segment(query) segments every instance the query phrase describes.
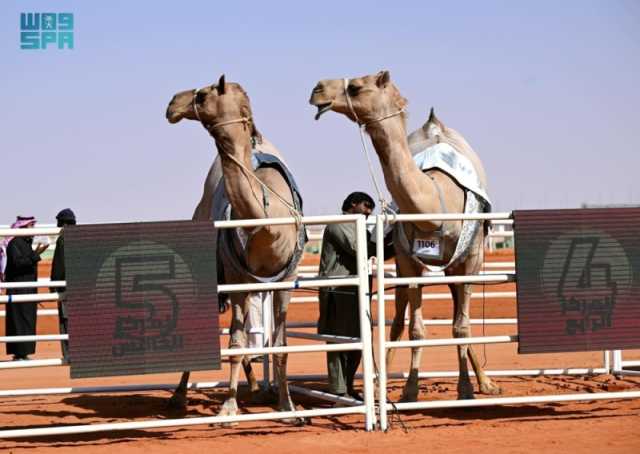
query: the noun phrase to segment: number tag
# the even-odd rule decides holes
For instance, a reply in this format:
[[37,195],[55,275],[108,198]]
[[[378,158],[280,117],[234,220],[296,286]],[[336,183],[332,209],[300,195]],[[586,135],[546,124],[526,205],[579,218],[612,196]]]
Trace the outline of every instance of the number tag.
[[418,257],[424,259],[442,259],[441,237],[437,235],[432,236],[427,238],[418,238],[414,239],[413,248],[413,253]]

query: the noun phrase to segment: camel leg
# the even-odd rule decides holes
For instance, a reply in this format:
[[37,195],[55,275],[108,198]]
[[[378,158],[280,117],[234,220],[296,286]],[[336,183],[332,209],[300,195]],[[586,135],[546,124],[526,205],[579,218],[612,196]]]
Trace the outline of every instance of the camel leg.
[[[295,411],[295,407],[291,398],[288,386],[287,375],[287,359],[288,355],[284,353],[273,354],[273,363],[275,380],[278,389],[279,411]],[[287,346],[286,331],[286,319],[290,295],[290,291],[275,291],[273,296],[274,326],[275,330],[273,338],[273,346]],[[303,418],[288,418],[281,421],[291,424],[300,425],[306,424]]]
[[[502,393],[501,388],[494,383],[486,374],[483,369],[477,355],[471,345],[467,346],[468,357],[474,370],[479,387],[480,394],[497,395]],[[481,267],[484,260],[484,250],[483,246],[484,240],[478,236],[472,253],[464,264],[463,274],[468,275],[473,274],[477,274]],[[463,337],[467,337],[471,336],[471,327],[469,321],[472,287],[471,283],[463,286],[462,293],[458,299],[459,306],[458,311],[462,314],[462,318],[466,327],[462,331]],[[451,293],[454,294],[453,288]]]
[[[498,395],[502,393],[501,388],[494,383],[485,373],[475,352],[472,346],[468,345],[468,356],[475,373],[479,388],[480,393],[491,395]],[[461,303],[462,307],[461,311],[467,314],[467,326],[466,337],[471,336],[471,328],[469,322],[469,309],[472,291],[472,284],[468,284],[464,286],[464,292],[463,299]]]
[[190,371],[185,371],[182,375],[179,383],[173,394],[169,400],[168,404],[169,408],[178,410],[182,410],[186,409],[187,405],[187,386],[189,379],[190,375]]
[[[470,333],[469,310],[468,304],[464,304],[466,288],[471,287],[467,284],[450,284],[449,287],[452,295],[454,306],[454,316],[452,332],[454,338],[458,338],[469,337]],[[470,381],[467,361],[468,353],[468,345],[459,345],[457,349],[459,368],[459,376],[457,388],[458,394],[458,399],[474,399],[474,391],[473,386]]]
[[[268,382],[265,389],[259,382],[253,370],[250,358],[244,357],[242,361],[242,364],[251,395],[250,402],[256,404],[270,404],[275,403],[275,396]],[[272,328],[270,324],[269,326],[264,326],[265,333]],[[247,308],[247,312],[251,309]]]
[[[246,334],[244,328],[244,314],[246,306],[246,298],[249,296],[245,293],[235,293],[231,295],[231,303],[232,317],[230,330],[231,335],[229,348],[245,348],[247,344]],[[240,370],[243,358],[243,355],[230,356],[230,384],[227,398],[219,411],[218,416],[236,416],[238,411],[237,394]],[[226,423],[225,426],[231,426],[238,423]]]
[[[400,287],[396,289],[395,296],[395,312],[389,335],[390,341],[396,341],[402,337],[405,325],[405,312],[408,301],[407,287]],[[388,374],[395,355],[396,349],[388,349],[386,353],[386,369]]]
[[[409,334],[410,340],[421,340],[425,338],[422,314],[422,286],[407,289],[410,308],[410,313]],[[421,360],[422,347],[415,347],[411,349],[411,365],[407,381],[403,390],[402,401],[407,402],[413,402],[417,401],[419,390],[418,377]]]

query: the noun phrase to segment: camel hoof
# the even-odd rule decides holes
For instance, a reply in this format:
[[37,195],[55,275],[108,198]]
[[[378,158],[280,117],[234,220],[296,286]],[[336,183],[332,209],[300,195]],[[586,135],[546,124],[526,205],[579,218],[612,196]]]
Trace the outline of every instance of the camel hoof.
[[308,418],[287,418],[280,420],[284,423],[295,427],[302,427],[308,424]]
[[487,395],[501,395],[502,393],[502,389],[497,385],[492,382],[485,382],[487,383],[482,383],[480,386],[480,393]]
[[[217,416],[222,416],[220,417],[229,416],[236,416],[238,411],[238,407],[235,400],[227,400],[223,403],[222,407]],[[218,424],[224,428],[228,428],[233,427],[238,425],[238,422],[227,422],[223,423]]]
[[179,393],[174,393],[169,400],[167,405],[169,409],[174,410],[185,410],[187,407],[187,399],[185,394]]
[[458,395],[458,400],[467,400],[474,399],[474,390],[472,385],[470,384],[459,384],[457,389]]

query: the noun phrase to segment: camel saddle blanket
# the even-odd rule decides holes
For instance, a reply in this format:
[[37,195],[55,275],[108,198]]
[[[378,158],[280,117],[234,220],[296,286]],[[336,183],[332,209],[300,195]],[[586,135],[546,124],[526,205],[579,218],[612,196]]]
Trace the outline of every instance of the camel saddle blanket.
[[[273,276],[268,277],[258,276],[250,272],[247,263],[247,245],[249,234],[242,228],[215,230],[218,234],[217,242],[219,254],[218,263],[233,267],[239,273],[245,275],[248,282],[266,283],[280,281],[293,273],[302,257],[307,239],[306,228],[302,225],[298,232],[296,247],[292,256],[287,265],[280,271]],[[287,182],[292,194],[295,209],[302,214],[303,208],[303,201],[297,183],[287,166],[276,156],[254,150],[252,154],[252,164],[254,171],[260,168],[271,167],[279,171]],[[224,186],[224,175],[215,188],[213,200],[213,211],[214,220],[229,220],[233,218],[233,211]],[[262,195],[265,208],[270,204],[269,199],[274,196],[263,188]]]
[[[450,145],[445,143],[439,143],[413,155],[414,163],[424,172],[433,169],[437,169],[446,173],[465,189],[465,201],[464,214],[486,213],[491,211],[491,201],[472,162]],[[442,256],[442,251],[439,243],[442,232],[437,232],[427,241],[418,239],[412,248],[409,243],[401,223],[398,223],[397,237],[403,248],[415,258],[424,263],[436,255]],[[450,266],[465,259],[481,226],[482,221],[472,220],[464,220],[459,238],[453,255],[449,262],[442,266],[428,266],[433,271],[443,271]],[[443,212],[447,212],[443,197],[438,186],[439,195]]]

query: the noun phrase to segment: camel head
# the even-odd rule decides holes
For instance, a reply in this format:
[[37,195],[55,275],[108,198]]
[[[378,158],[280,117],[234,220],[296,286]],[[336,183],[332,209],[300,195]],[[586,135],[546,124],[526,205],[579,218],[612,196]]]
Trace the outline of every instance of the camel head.
[[364,124],[375,121],[386,116],[395,114],[406,107],[407,103],[391,80],[389,71],[380,71],[379,73],[351,79],[347,79],[346,88],[344,79],[321,80],[314,88],[309,103],[319,108],[315,118],[319,119],[321,115],[330,110],[343,114],[352,120]]
[[[223,75],[219,78],[218,83],[198,89],[193,89],[180,92],[174,95],[169,104],[166,113],[167,120],[172,124],[176,123],[183,119],[199,121],[204,125],[215,138],[224,128],[215,127],[222,123],[230,122],[229,125],[236,123],[236,127],[244,126],[244,129],[250,131],[253,137],[260,137],[253,121],[249,98],[239,83],[225,82],[225,76]],[[243,118],[248,120],[245,122],[234,122]]]

